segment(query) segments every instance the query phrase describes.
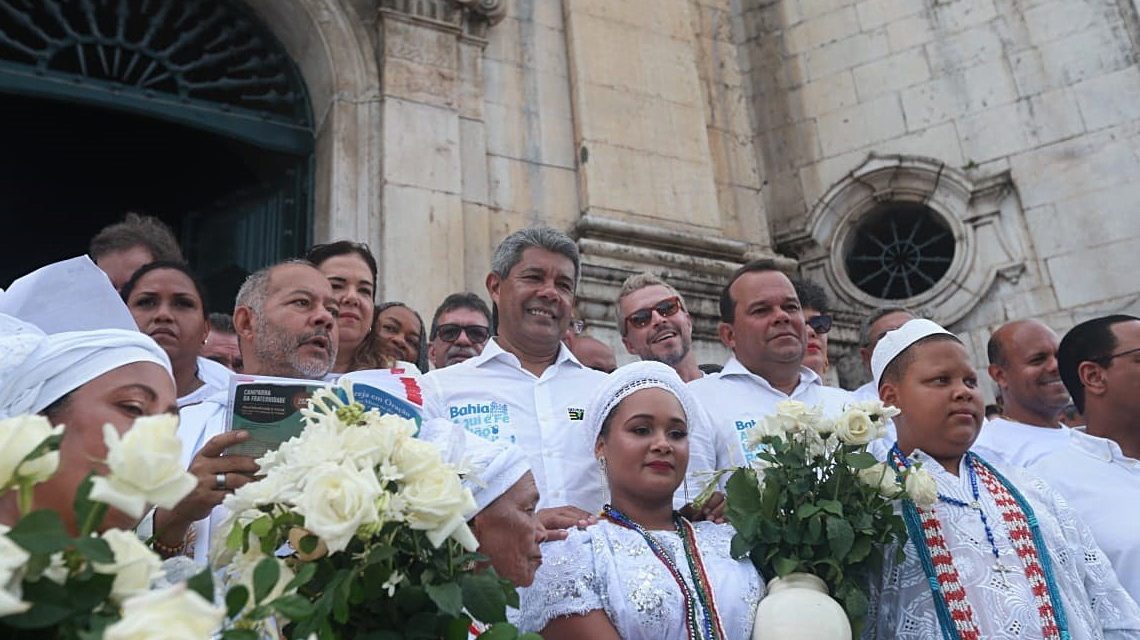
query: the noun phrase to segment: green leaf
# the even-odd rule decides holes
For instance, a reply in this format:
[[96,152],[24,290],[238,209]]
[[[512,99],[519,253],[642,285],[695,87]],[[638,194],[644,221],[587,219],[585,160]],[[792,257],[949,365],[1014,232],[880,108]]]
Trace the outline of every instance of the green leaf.
[[796,518],[802,520],[806,520],[810,518],[821,511],[823,509],[818,505],[809,503],[805,503],[796,510]]
[[464,606],[473,617],[487,623],[501,622],[505,621],[506,601],[498,580],[494,576],[487,574],[467,574],[461,581],[461,586]]
[[306,618],[312,615],[315,609],[312,603],[307,599],[302,596],[293,593],[292,595],[284,596],[275,600],[271,604],[272,608],[291,620],[297,620]]
[[258,640],[259,636],[255,630],[249,629],[230,629],[222,633],[222,640]]
[[440,610],[451,616],[456,616],[460,614],[463,606],[463,594],[461,589],[458,584],[452,583],[438,584],[440,585],[425,584],[424,588],[427,594]]
[[775,559],[773,563],[773,568],[776,570],[777,576],[782,577],[794,572],[799,568],[800,564],[799,559],[780,557]]
[[272,518],[266,514],[261,516],[248,525],[250,532],[257,537],[261,538],[267,535],[272,530],[273,522]]
[[245,607],[249,600],[249,590],[243,585],[236,585],[229,590],[225,596],[225,600],[227,611],[226,615],[230,618],[236,617]]
[[849,523],[840,518],[828,518],[826,522],[827,537],[831,551],[836,560],[843,561],[847,556],[852,547],[854,540],[854,532]]
[[68,536],[58,513],[54,510],[42,509],[30,513],[22,517],[15,527],[6,534],[8,538],[32,554],[52,554],[63,550],[72,544],[73,540]]
[[822,511],[833,515],[842,517],[844,515],[843,506],[841,502],[834,500],[820,500],[818,503]]
[[75,523],[86,523],[93,510],[105,508],[104,504],[89,500],[89,496],[93,484],[92,480],[96,474],[92,471],[83,480],[80,484],[76,492],[73,502],[73,508],[75,512]]
[[263,558],[256,566],[253,573],[253,580],[254,602],[259,605],[266,598],[276,585],[280,576],[280,568],[278,562],[275,557]]
[[213,602],[215,597],[212,572],[206,568],[186,581],[187,587],[191,590],[197,593],[209,602]]
[[91,562],[107,564],[115,563],[114,555],[106,541],[100,538],[89,537],[74,540],[75,549]]
[[396,549],[389,545],[377,545],[370,550],[367,560],[367,564],[374,564],[388,559],[392,557],[396,554]]
[[305,554],[310,554],[314,552],[319,543],[319,537],[312,534],[304,535],[299,542],[299,550]]
[[877,461],[873,454],[866,452],[858,452],[849,454],[846,458],[848,465],[854,469],[859,470],[869,468],[875,465]]
[[739,559],[749,554],[752,545],[738,532],[731,540],[730,553],[733,558]]
[[242,549],[244,538],[244,529],[240,524],[235,523],[227,535],[225,545],[228,550],[237,551]]
[[301,567],[287,584],[284,590],[287,592],[295,590],[308,583],[317,572],[317,564],[305,563],[299,566]]

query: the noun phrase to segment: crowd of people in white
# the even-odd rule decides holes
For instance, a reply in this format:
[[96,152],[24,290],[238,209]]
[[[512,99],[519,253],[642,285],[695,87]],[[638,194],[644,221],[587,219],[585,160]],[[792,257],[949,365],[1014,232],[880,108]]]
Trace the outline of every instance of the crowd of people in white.
[[[1140,638],[1140,536],[1136,534],[1140,480],[1140,318],[1116,314],[1080,322],[1062,337],[1038,320],[1013,320],[992,332],[987,374],[1000,393],[1000,416],[986,420],[980,376],[958,337],[902,307],[874,310],[862,324],[859,346],[872,381],[853,392],[825,385],[829,304],[819,286],[789,277],[771,261],[751,261],[729,277],[721,292],[719,337],[732,354],[720,367],[697,362],[692,346],[693,323],[684,299],[666,280],[649,273],[630,275],[613,305],[623,346],[640,361],[617,368],[607,346],[583,334],[574,314],[581,262],[575,241],[556,230],[537,226],[512,233],[498,245],[485,281],[490,307],[474,292],[448,295],[426,326],[418,312],[399,302],[376,303],[377,262],[366,246],[345,240],[316,246],[304,257],[265,267],[247,277],[230,315],[209,314],[203,288],[167,232],[152,220],[133,216],[95,237],[90,257],[48,267],[0,297],[0,418],[34,412],[68,427],[60,449],[63,473],[37,488],[37,501],[56,509],[72,528],[71,497],[100,450],[104,422],[125,431],[135,417],[177,411],[185,465],[199,482],[175,508],[152,510],[137,528],[160,555],[205,562],[227,495],[259,477],[254,458],[226,453],[249,436],[226,428],[225,414],[230,373],[328,381],[358,370],[387,370],[417,377],[424,419],[454,423],[468,439],[498,443],[492,448],[469,447],[483,475],[471,526],[494,570],[520,587],[521,607],[511,614],[520,629],[551,638],[747,638],[766,582],[747,559],[733,559],[723,493],[692,506],[712,471],[746,465],[745,432],[789,399],[816,406],[833,417],[857,400],[877,398],[900,409],[888,436],[872,445],[877,456],[898,466],[925,460],[938,485],[939,501],[931,510],[903,511],[912,535],[901,558],[888,552],[864,635],[881,638]],[[0,525],[15,519],[15,495],[0,495]]]

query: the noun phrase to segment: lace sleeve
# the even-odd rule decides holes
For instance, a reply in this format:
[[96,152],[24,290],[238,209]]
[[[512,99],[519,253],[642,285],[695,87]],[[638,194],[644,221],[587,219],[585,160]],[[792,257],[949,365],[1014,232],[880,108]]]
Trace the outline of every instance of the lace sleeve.
[[560,617],[585,614],[591,611],[603,609],[602,590],[602,580],[597,571],[590,528],[584,531],[573,530],[566,540],[550,542],[542,546],[543,562],[536,574],[534,583],[530,587],[520,590],[520,617],[518,626],[521,632],[539,632],[553,619]]
[[1058,521],[1067,544],[1065,549],[1054,550],[1054,561],[1063,563],[1074,562],[1088,595],[1090,608],[1095,617],[1093,623],[1102,628],[1106,639],[1140,639],[1140,608],[1123,588],[1109,560],[1095,540],[1090,530],[1078,517],[1066,499],[1040,479],[1030,474],[1023,474],[1042,501],[1050,506]]

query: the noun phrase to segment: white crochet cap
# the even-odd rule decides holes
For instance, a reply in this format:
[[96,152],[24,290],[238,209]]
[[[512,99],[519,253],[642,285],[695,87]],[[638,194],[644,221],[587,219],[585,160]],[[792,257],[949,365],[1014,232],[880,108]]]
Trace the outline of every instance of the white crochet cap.
[[685,412],[690,432],[694,430],[709,430],[703,423],[703,416],[693,396],[674,369],[662,363],[654,361],[639,361],[622,366],[612,372],[592,400],[586,413],[587,427],[591,446],[595,443],[605,420],[618,404],[627,397],[637,391],[648,388],[660,388],[669,392],[677,398]]
[[877,344],[871,359],[871,368],[876,388],[880,386],[883,373],[889,365],[893,361],[908,348],[924,338],[935,335],[945,335],[958,339],[955,335],[936,323],[927,319],[917,318],[909,321],[899,327],[884,334]]

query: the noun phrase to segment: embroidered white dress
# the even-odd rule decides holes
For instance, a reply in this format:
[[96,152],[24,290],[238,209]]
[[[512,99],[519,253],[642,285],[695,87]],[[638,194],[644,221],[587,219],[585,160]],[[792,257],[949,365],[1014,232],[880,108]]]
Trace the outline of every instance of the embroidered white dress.
[[[1050,558],[1072,640],[1128,638],[1140,640],[1140,607],[1125,593],[1104,553],[1064,499],[1043,482],[1018,469],[994,465],[997,470],[1018,489],[1035,512]],[[1020,640],[1042,638],[1041,624],[1021,561],[1016,557],[998,507],[979,478],[980,501],[1000,553],[1002,565],[1013,570],[1003,573],[994,570],[995,561],[980,518],[975,510],[939,502],[934,506],[981,635],[988,640]],[[911,542],[906,543],[904,560],[899,565],[893,552],[886,553],[881,584],[872,585],[871,605],[864,637],[905,640],[929,640],[942,637],[930,586]],[[940,494],[968,503],[974,500],[967,470],[963,465],[957,477],[944,470],[938,463],[921,451],[915,451],[910,460],[920,461],[936,480]]]
[[[572,530],[566,540],[550,542],[542,546],[544,560],[531,587],[520,590],[520,631],[539,632],[554,618],[603,610],[624,640],[686,640],[685,601],[673,577],[639,533],[604,520],[584,530]],[[729,552],[733,529],[728,526],[696,521],[694,527],[698,547],[727,639],[750,638],[757,603],[764,592],[764,582],[749,560],[733,560]],[[652,531],[653,535],[671,552],[675,563],[690,589],[695,588],[680,537],[673,531]]]

